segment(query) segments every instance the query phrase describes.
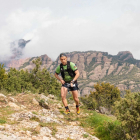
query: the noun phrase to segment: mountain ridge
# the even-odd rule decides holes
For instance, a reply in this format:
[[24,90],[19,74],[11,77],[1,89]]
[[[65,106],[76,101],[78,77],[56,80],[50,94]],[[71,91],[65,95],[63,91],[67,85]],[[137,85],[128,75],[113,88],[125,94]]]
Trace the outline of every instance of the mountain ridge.
[[[94,90],[94,89],[93,85],[97,82],[110,82],[110,83],[115,85],[122,91],[129,89],[135,91],[139,91],[140,89],[140,79],[139,81],[140,73],[140,60],[135,60],[131,52],[127,51],[120,52],[116,55],[111,55],[107,53],[109,52],[93,51],[86,51],[82,52],[78,51],[74,51],[76,52],[66,52],[66,53],[68,60],[74,62],[77,66],[79,70],[80,74],[79,81],[80,92],[82,96],[89,94],[90,94],[90,90]],[[42,59],[42,64],[41,68],[45,67],[47,68],[49,72],[54,73],[56,68],[60,62],[59,57],[59,55],[55,61],[51,61],[53,60],[45,54],[45,55],[38,56]],[[19,69],[25,69],[30,70],[34,68],[34,63],[33,65],[32,60],[38,58],[36,57],[32,57],[27,61],[20,66]]]

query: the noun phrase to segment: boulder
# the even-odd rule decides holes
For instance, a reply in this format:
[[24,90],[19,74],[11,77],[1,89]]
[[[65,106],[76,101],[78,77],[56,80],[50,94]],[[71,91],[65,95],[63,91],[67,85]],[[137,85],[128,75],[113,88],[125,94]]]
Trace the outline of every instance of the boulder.
[[0,93],[0,98],[7,98],[4,94]]
[[17,102],[17,100],[12,97],[9,97],[9,101],[13,102]]
[[108,108],[102,107],[100,105],[99,109],[100,113],[110,115],[111,113],[112,112],[107,109]]
[[47,97],[51,99],[54,99],[54,95],[51,94],[50,93]]
[[49,98],[42,94],[40,95],[40,99],[45,99],[43,100],[48,101]]
[[47,127],[42,127],[40,130],[40,135],[45,136],[43,135],[51,136],[52,131]]
[[4,94],[0,93],[0,102],[4,102],[8,103],[7,98]]
[[36,105],[39,105],[39,102],[34,98],[33,97],[32,103]]
[[10,102],[9,101],[8,105],[16,110],[20,110],[20,107],[14,103]]

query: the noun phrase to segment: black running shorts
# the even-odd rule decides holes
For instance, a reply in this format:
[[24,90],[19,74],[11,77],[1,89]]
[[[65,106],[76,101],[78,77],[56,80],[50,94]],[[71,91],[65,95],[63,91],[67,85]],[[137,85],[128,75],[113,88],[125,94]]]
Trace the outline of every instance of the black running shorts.
[[66,83],[62,85],[62,87],[66,87],[68,90],[69,91],[74,91],[79,89],[78,86],[78,84],[76,83],[73,84],[73,87],[70,86],[70,83]]

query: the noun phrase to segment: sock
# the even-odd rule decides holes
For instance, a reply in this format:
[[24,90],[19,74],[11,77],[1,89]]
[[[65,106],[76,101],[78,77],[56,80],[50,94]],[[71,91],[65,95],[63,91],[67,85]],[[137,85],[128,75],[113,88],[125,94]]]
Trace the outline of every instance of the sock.
[[80,107],[78,106],[80,105],[76,105],[76,108]]
[[65,109],[70,111],[68,106],[66,106]]

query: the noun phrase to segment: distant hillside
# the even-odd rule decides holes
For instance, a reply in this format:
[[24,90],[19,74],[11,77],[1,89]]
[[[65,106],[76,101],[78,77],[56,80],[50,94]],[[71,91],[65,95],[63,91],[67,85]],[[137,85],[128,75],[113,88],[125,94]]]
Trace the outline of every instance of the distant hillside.
[[[80,72],[79,84],[80,88],[81,95],[85,95],[90,93],[91,92],[89,91],[94,89],[93,85],[97,82],[103,82],[101,81],[109,82],[112,84],[114,84],[119,87],[120,90],[123,91],[127,89],[131,89],[133,91],[140,91],[140,60],[138,60],[134,59],[132,54],[128,51],[120,52],[116,55],[110,55],[106,52],[86,51],[88,52],[74,52],[66,53],[68,57],[68,59],[76,64]],[[60,64],[59,57],[55,60],[57,61],[52,61],[47,55],[43,55],[39,57],[42,59],[42,68],[45,67],[51,72],[54,73],[57,66]],[[18,68],[21,69],[25,69],[32,70],[34,66],[31,61],[37,57],[34,57],[29,59]]]

